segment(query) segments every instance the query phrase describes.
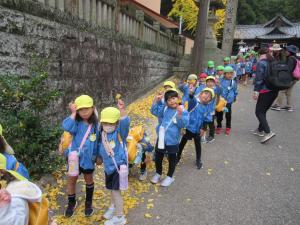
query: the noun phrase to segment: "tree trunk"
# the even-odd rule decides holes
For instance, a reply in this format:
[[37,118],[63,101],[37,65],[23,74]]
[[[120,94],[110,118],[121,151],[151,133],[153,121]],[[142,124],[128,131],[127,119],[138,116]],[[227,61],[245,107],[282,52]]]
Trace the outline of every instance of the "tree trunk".
[[207,22],[209,7],[210,0],[199,0],[199,10],[197,22],[196,35],[194,43],[194,45],[192,57],[192,73],[199,73],[201,72],[203,68],[202,67],[204,59],[205,41],[206,34]]

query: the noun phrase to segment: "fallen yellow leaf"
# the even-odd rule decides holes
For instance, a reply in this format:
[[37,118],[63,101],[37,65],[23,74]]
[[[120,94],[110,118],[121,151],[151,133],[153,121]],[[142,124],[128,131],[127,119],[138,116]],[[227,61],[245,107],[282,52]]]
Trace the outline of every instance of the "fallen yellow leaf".
[[146,217],[144,218],[152,218],[152,215],[148,213],[147,212],[144,216]]

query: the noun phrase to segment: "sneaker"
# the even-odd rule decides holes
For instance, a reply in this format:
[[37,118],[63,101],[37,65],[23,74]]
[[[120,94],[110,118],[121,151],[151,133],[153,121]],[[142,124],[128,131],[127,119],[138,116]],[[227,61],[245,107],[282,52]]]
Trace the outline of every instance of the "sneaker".
[[122,216],[114,216],[110,219],[106,221],[105,221],[104,225],[125,225],[127,221],[124,215]]
[[169,186],[174,182],[174,178],[167,176],[161,183],[160,185],[164,187],[168,187]]
[[94,210],[92,206],[92,203],[90,202],[86,202],[85,205],[85,216],[88,217],[92,216],[94,214]]
[[203,169],[203,164],[201,160],[196,160],[196,165],[198,170],[199,168],[199,171],[202,167]]
[[111,220],[113,218],[114,210],[115,212],[115,208],[113,205],[109,207],[105,213],[104,212],[103,218],[107,220]]
[[201,139],[201,143],[207,143],[206,136],[202,136]]
[[147,171],[145,171],[141,173],[139,177],[140,182],[141,181],[145,181],[147,178]]
[[231,129],[232,128],[226,128],[225,133],[226,135],[230,135]]
[[277,105],[274,105],[270,107],[271,110],[280,111],[283,109],[281,107]]
[[160,181],[161,175],[160,175],[157,173],[152,177],[151,182],[151,183],[156,184]]
[[266,142],[272,138],[276,135],[275,133],[271,131],[270,133],[266,133],[264,137],[262,138],[261,143],[265,143]]
[[69,203],[68,204],[67,208],[65,212],[65,217],[68,217],[69,218],[73,216],[74,214],[74,212],[77,206],[77,202],[76,200],[75,204]]
[[221,134],[222,130],[222,128],[216,128],[216,134]]
[[216,140],[215,139],[215,138],[210,136],[206,139],[207,143],[211,143]]
[[290,111],[288,112],[293,112],[294,111],[292,107],[286,106],[287,107],[282,107],[281,110]]
[[260,137],[263,137],[264,135],[264,131],[260,131],[257,129],[255,130],[254,131],[253,129],[252,134],[256,135]]

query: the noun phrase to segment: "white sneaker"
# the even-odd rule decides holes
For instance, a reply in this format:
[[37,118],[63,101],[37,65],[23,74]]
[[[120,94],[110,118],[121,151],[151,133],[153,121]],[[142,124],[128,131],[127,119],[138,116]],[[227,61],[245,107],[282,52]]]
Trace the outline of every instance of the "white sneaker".
[[122,216],[114,216],[109,220],[105,221],[104,225],[125,225],[127,221],[124,215]]
[[147,171],[145,171],[145,172],[140,174],[139,179],[141,181],[145,181],[147,178]]
[[168,176],[161,182],[161,184],[160,185],[164,187],[168,187],[169,186],[174,182],[174,178],[172,178]]
[[262,144],[265,143],[276,135],[275,133],[271,131],[270,133],[264,134],[266,135],[262,138],[261,142]]
[[151,181],[151,183],[156,184],[160,181],[160,177],[162,176],[156,173],[152,178]]
[[115,210],[115,207],[114,206],[110,206],[104,214],[103,217],[104,218],[108,220],[112,219],[113,218],[113,214]]

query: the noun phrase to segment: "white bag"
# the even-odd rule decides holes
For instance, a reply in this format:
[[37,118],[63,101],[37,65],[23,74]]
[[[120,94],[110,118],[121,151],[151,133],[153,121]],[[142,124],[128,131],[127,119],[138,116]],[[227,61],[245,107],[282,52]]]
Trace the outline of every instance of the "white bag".
[[161,126],[159,127],[158,142],[158,149],[165,149],[165,130],[163,126]]

